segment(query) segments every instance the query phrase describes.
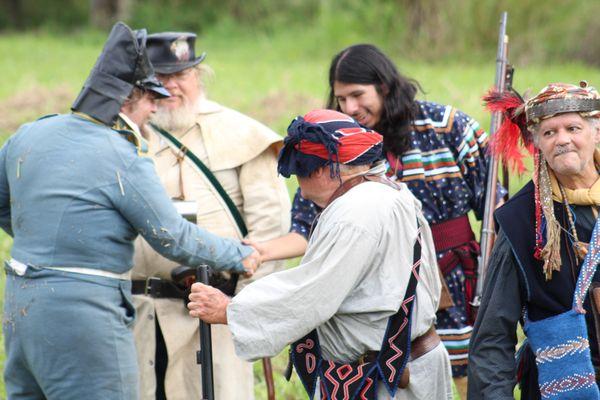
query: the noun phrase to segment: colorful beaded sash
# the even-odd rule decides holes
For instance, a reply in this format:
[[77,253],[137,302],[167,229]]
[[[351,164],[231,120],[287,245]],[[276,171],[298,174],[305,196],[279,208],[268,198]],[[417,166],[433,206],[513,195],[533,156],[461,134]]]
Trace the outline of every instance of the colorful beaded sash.
[[375,361],[371,362],[364,362],[340,363],[323,359],[321,353],[317,331],[313,331],[298,341],[292,344],[290,349],[291,361],[299,376],[311,400],[314,398],[318,379],[320,383],[321,400],[376,400],[378,382],[382,382],[393,399],[398,388],[399,382],[410,356],[410,347],[411,317],[419,275],[421,260],[421,227],[418,225],[418,232],[414,247],[414,253],[412,271],[405,295],[398,312],[389,318],[388,324],[380,350]]

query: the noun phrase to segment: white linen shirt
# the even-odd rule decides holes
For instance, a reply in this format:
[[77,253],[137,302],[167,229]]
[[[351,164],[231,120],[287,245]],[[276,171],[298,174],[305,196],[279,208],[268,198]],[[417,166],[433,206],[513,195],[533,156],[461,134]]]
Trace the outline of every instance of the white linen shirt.
[[422,263],[413,317],[411,337],[413,339],[425,333],[434,322],[441,289],[430,230],[420,210],[420,204],[404,185],[399,191],[378,182],[368,182],[358,185],[333,202],[324,210],[309,242],[307,251],[300,265],[296,268],[271,275],[250,285],[233,298],[227,310],[228,320],[238,355],[242,358],[252,360],[277,354],[288,344],[297,340],[317,327],[323,356],[327,359],[343,362],[353,361],[366,351],[380,349],[389,317],[398,311],[407,286],[413,261],[413,248],[416,237],[418,219],[423,231]]

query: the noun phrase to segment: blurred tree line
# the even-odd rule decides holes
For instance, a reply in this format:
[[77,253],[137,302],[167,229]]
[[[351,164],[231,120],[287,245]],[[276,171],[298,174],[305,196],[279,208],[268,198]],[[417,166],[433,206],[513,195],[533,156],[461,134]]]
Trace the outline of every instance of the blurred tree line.
[[509,33],[511,37],[511,53],[513,61],[521,63],[566,62],[575,60],[600,66],[600,1],[594,0],[454,0],[255,0],[7,0],[0,0],[0,31],[13,31],[37,29],[65,32],[93,27],[105,29],[117,20],[123,20],[135,27],[148,27],[151,31],[170,30],[189,30],[201,34],[217,27],[232,36],[254,32],[271,35],[290,30],[302,31],[323,30],[322,40],[338,38],[351,31],[353,35],[378,44],[398,54],[428,60],[461,59],[467,61],[471,59],[495,54],[498,21],[501,11],[509,11]]

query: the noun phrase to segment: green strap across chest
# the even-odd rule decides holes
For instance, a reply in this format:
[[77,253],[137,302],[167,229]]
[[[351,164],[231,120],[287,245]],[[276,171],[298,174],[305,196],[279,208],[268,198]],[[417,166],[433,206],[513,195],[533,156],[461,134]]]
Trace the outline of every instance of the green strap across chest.
[[154,124],[150,124],[152,128],[156,130],[161,136],[170,142],[182,152],[190,161],[194,163],[205,176],[222,198],[234,219],[242,235],[245,236],[248,234],[248,230],[240,212],[230,197],[212,172],[191,150],[184,145],[175,137],[165,130],[160,128]]

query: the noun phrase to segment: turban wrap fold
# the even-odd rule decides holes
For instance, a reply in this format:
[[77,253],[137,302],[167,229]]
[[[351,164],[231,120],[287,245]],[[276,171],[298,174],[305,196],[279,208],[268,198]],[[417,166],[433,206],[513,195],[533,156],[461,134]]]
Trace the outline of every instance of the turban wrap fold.
[[284,141],[284,145],[279,155],[278,164],[278,172],[285,177],[292,175],[306,177],[319,168],[330,165],[332,177],[339,176],[339,164],[350,165],[370,165],[383,158],[383,137],[378,133],[362,126],[352,118],[342,113],[331,110],[313,110],[305,115],[296,117],[290,124],[287,130],[288,134]]

